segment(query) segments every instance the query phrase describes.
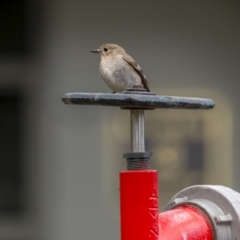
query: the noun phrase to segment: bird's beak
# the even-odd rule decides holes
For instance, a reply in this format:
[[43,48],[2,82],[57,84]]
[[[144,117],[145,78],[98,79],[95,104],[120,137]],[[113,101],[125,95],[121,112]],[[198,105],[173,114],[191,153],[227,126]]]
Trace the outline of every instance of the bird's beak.
[[95,49],[97,50],[92,50],[89,52],[96,53],[100,53],[100,49]]

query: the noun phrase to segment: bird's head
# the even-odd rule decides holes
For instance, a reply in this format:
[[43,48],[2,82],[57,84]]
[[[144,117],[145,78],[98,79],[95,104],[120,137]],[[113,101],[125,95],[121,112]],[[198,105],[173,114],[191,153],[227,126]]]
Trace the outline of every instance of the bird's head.
[[106,57],[113,56],[117,56],[117,55],[125,53],[125,50],[121,47],[115,44],[105,44],[101,45],[98,49],[90,51],[94,53],[99,53],[101,57],[101,58]]

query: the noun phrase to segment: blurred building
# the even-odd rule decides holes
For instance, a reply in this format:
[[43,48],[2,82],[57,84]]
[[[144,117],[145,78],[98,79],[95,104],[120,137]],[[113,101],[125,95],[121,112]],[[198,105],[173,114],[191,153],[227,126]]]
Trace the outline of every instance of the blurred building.
[[149,80],[152,91],[160,95],[175,95],[212,98],[216,103],[215,109],[208,111],[191,111],[159,110],[146,113],[147,150],[153,151],[152,167],[160,171],[161,206],[162,210],[170,198],[180,190],[188,186],[198,184],[218,184],[225,185],[240,191],[240,178],[238,172],[240,165],[240,123],[239,96],[240,62],[240,3],[236,1],[140,1],[136,2],[124,1],[79,1],[73,0],[53,1],[0,0],[0,177],[0,240],[55,240],[78,239],[119,239],[118,172],[125,168],[125,163],[121,153],[129,151],[129,113],[116,108],[75,106],[64,105],[60,97],[67,92],[110,92],[101,79],[98,71],[99,57],[88,52],[104,43],[111,42],[123,46],[142,67]]

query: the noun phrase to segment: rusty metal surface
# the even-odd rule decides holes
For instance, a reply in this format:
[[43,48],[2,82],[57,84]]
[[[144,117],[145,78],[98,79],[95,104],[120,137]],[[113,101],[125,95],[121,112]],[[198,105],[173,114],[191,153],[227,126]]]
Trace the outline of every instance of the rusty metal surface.
[[67,93],[63,95],[62,99],[65,104],[91,105],[98,106],[115,106],[123,108],[146,109],[155,109],[159,108],[159,109],[163,108],[182,109],[212,109],[215,104],[211,99],[198,98],[184,97],[171,96],[153,95],[129,94],[115,93],[116,94],[110,93],[86,93],[76,92],[74,93]]

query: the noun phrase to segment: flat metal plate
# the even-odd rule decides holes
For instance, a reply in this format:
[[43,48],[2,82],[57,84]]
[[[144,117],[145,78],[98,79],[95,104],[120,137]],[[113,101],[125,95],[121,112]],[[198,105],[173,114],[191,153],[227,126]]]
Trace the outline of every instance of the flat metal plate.
[[112,93],[86,93],[76,92],[74,93],[67,93],[63,95],[62,99],[65,104],[89,105],[98,106],[109,106],[133,109],[165,109],[169,108],[174,109],[212,109],[215,105],[214,101],[210,99],[198,98],[187,97],[169,96],[156,95],[134,94]]

